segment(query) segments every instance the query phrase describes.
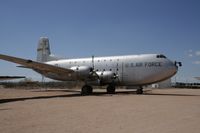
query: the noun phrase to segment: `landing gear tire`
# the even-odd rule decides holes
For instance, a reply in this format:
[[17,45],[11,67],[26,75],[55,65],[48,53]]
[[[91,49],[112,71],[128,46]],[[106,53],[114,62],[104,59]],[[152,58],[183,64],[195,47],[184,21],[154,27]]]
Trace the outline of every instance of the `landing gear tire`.
[[136,94],[143,94],[143,89],[141,88],[136,90]]
[[110,94],[114,94],[115,92],[115,85],[109,85],[107,88],[107,93]]
[[93,88],[92,87],[88,85],[84,85],[82,88],[81,93],[81,95],[86,96],[84,95],[89,95],[93,93]]

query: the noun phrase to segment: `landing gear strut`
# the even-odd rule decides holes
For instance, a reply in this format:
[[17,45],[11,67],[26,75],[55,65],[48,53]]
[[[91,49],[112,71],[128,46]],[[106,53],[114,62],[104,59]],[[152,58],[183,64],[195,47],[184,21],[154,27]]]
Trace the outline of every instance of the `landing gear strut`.
[[110,94],[114,94],[115,92],[115,85],[111,84],[107,87],[107,93]]
[[143,88],[141,86],[140,88],[136,90],[136,94],[143,94]]
[[93,93],[93,88],[92,87],[88,85],[84,85],[82,88],[81,93],[81,95],[89,95]]

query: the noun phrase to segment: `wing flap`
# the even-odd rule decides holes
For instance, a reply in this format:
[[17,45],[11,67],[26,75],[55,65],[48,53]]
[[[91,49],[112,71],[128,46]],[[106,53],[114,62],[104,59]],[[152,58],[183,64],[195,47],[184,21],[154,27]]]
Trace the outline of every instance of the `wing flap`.
[[20,58],[11,56],[5,55],[0,54],[0,59],[15,63],[22,65],[27,68],[29,68],[43,72],[49,72],[57,74],[63,74],[61,75],[66,74],[73,73],[74,71],[70,69],[62,68],[57,66],[49,65],[51,64],[42,63],[30,60]]

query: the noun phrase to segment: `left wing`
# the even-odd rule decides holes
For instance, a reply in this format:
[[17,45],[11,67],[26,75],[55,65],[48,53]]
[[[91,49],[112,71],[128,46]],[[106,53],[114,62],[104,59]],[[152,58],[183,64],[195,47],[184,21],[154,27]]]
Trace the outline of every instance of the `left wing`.
[[70,69],[62,68],[57,66],[49,65],[51,64],[42,63],[30,60],[19,58],[11,56],[5,55],[0,54],[0,59],[15,63],[22,65],[27,68],[31,68],[31,69],[45,73],[49,72],[57,75],[61,75],[60,76],[73,73],[74,71]]

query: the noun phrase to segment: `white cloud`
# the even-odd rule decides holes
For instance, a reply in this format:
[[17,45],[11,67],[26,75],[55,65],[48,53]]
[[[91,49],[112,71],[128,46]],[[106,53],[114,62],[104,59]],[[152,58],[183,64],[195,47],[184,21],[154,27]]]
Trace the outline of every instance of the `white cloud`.
[[194,55],[194,53],[192,49],[191,49],[187,51],[187,56],[189,57],[193,57]]
[[188,54],[189,57],[193,57],[193,54]]
[[196,56],[200,56],[200,51],[196,51],[195,54]]
[[195,61],[192,63],[199,65],[200,63],[200,61]]

